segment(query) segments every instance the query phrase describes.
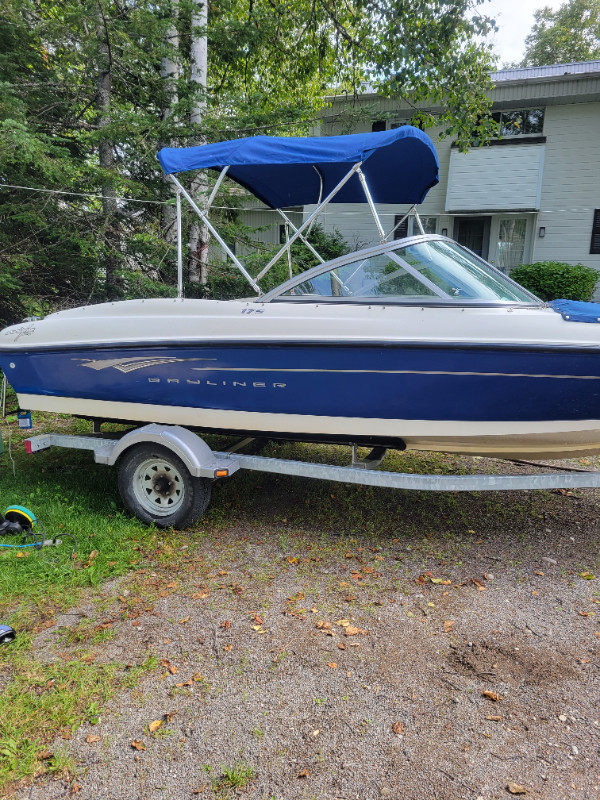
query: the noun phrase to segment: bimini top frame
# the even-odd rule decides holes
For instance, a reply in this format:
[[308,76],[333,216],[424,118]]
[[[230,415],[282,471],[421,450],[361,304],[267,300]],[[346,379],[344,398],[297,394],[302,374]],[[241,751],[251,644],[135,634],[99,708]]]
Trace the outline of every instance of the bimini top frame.
[[[327,137],[275,137],[259,136],[187,148],[163,148],[157,155],[164,171],[177,186],[179,291],[182,295],[182,251],[180,213],[180,194],[184,196],[218,242],[260,296],[263,292],[257,283],[299,237],[319,260],[323,260],[302,234],[329,203],[367,203],[373,215],[382,243],[387,240],[398,225],[386,235],[376,209],[376,203],[411,204],[421,231],[422,227],[414,206],[422,202],[430,188],[438,183],[439,166],[436,153],[430,138],[420,130],[411,126],[404,126],[390,131]],[[249,191],[269,207],[279,212],[294,232],[254,280],[208,219],[209,210],[220,184],[226,175]],[[181,183],[175,174],[196,169],[211,169],[219,173],[216,185],[202,209]],[[297,229],[281,209],[298,205],[315,205],[315,209]]]

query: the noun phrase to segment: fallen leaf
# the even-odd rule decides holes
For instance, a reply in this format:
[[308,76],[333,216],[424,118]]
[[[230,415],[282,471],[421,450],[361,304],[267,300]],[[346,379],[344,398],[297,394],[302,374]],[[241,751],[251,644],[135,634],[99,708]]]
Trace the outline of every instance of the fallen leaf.
[[518,784],[513,782],[509,782],[506,788],[512,794],[526,794],[527,790],[522,786]]
[[41,760],[46,760],[51,759],[54,755],[53,751],[47,750],[46,750],[39,753],[38,753],[37,757]]
[[178,586],[178,582],[177,581],[173,581],[166,584],[166,588],[175,588]]
[[595,614],[595,612],[591,612],[579,611],[579,615],[586,617],[594,616]]
[[305,778],[309,776],[309,773],[307,769],[305,768],[300,771],[298,775],[298,778]]
[[178,713],[177,710],[173,710],[175,711],[165,713],[165,718],[167,722],[170,722],[177,713]]
[[223,648],[225,652],[231,652],[233,649],[233,645],[231,644],[227,644],[229,645],[225,645],[224,648]]
[[445,621],[444,622],[444,632],[447,633],[452,632],[453,626],[455,625],[455,621],[453,620],[447,620]]
[[486,720],[493,721],[501,721],[502,717],[497,715],[486,715]]
[[392,725],[392,729],[393,733],[398,735],[403,734],[404,730],[404,725],[401,721],[397,721]]
[[192,594],[192,599],[204,599],[208,597],[210,592],[206,591],[203,591]]
[[260,626],[263,624],[263,620],[256,612],[252,614],[252,617],[256,625]]
[[190,615],[179,620],[179,624],[183,624],[187,623],[190,619]]
[[92,744],[101,740],[101,737],[96,735],[88,735],[85,740],[87,744]]
[[482,695],[487,698],[495,702],[502,700],[502,698],[498,693],[491,691],[487,690],[482,692]]
[[156,720],[150,723],[149,722],[148,729],[151,734],[152,733],[156,732],[162,725],[162,720]]
[[337,647],[341,650],[346,650],[346,648],[345,644],[342,643],[344,642],[338,642]]
[[330,630],[332,629],[332,625],[330,622],[321,620],[316,623],[316,628],[322,630]]
[[336,626],[337,625],[341,627],[346,627],[350,625],[350,621],[346,619],[341,619],[336,622]]
[[136,750],[139,751],[145,751],[146,747],[143,741],[139,740],[133,740],[131,743],[131,747]]
[[593,580],[595,577],[595,575],[588,571],[584,571],[578,575],[580,576],[580,577],[586,580]]
[[337,669],[338,666],[337,663],[333,662],[329,662],[328,661],[327,666],[332,669]]
[[90,561],[96,558],[99,554],[100,553],[96,550],[94,550],[89,554],[88,558]]
[[178,667],[174,665],[169,665],[167,668],[168,672],[173,675],[178,673]]
[[73,794],[78,792],[81,791],[82,787],[81,785],[77,783],[73,783],[71,787],[71,789],[70,793]]
[[231,628],[232,622],[229,620],[225,620],[220,624],[220,628],[225,629],[223,630],[228,630]]
[[344,628],[344,634],[347,636],[352,636],[361,634],[362,635],[368,635],[370,631],[350,625]]

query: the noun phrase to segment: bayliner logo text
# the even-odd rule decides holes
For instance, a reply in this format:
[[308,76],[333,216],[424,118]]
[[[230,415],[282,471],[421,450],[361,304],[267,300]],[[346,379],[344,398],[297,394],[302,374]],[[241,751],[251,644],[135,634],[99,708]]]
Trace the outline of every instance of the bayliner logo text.
[[230,380],[214,381],[207,379],[188,379],[152,377],[147,379],[149,383],[155,384],[160,383],[167,384],[200,385],[216,387],[252,388],[257,389],[263,388],[272,389],[285,389],[288,384],[280,382],[249,381],[241,380]]
[[[160,356],[156,357],[144,356],[142,357],[114,358],[110,359],[74,359],[82,362],[79,366],[85,367],[98,371],[109,369],[115,369],[123,373],[128,373],[158,366],[165,366],[184,362],[217,361],[213,358],[180,358],[168,356]],[[213,380],[206,378],[173,378],[148,377],[147,382],[153,384],[194,385],[210,387],[222,387],[260,389],[285,389],[288,384],[280,382],[271,382],[251,380]],[[216,366],[191,368],[195,371],[208,371],[212,373],[222,371],[228,371],[243,372],[243,369],[233,368],[220,368]]]

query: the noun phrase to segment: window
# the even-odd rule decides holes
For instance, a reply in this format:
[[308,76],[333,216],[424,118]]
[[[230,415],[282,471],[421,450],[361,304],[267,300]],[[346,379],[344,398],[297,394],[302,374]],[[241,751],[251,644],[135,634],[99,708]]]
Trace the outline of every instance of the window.
[[525,218],[513,218],[500,219],[497,249],[496,266],[503,271],[507,271],[511,268],[517,266],[523,262],[527,222]]
[[600,254],[600,209],[596,209],[594,212],[594,216],[592,229],[592,233],[590,247],[590,254]]
[[544,109],[537,108],[535,109],[528,109],[497,112],[492,114],[492,118],[500,125],[500,133],[503,137],[527,134],[535,134],[540,135],[543,133]]
[[[437,231],[437,217],[419,216],[425,233],[428,234],[435,234]],[[414,233],[418,232],[418,227],[415,221],[413,228]]]
[[408,230],[409,216],[400,223],[400,221],[404,215],[395,215],[394,220],[394,239],[400,239],[404,238],[408,236]]
[[[401,239],[411,235],[419,235],[421,231],[414,217],[409,216],[398,226],[400,221],[404,215],[400,214],[394,216],[394,239]],[[420,216],[421,223],[426,234],[435,234],[437,231],[437,217],[432,217]]]
[[502,301],[531,303],[533,299],[525,290],[509,281],[497,271],[454,243],[432,240],[427,240],[367,256],[315,274],[281,293],[280,297],[299,299],[320,298],[364,300],[368,298],[390,301],[441,303],[453,300],[495,302]]

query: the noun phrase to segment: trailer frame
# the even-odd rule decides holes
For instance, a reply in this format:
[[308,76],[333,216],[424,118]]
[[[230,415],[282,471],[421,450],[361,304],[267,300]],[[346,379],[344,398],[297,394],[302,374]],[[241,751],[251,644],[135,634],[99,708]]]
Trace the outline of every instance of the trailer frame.
[[[344,466],[248,454],[238,451],[251,442],[251,438],[242,439],[226,451],[215,451],[199,436],[187,428],[152,423],[127,432],[118,438],[108,438],[101,435],[82,435],[46,433],[31,437],[25,441],[26,452],[33,453],[55,447],[92,451],[96,463],[112,466],[120,464],[119,487],[123,501],[128,510],[143,521],[163,527],[188,527],[199,519],[209,505],[210,487],[215,480],[228,477],[243,469],[279,475],[286,475],[377,487],[430,492],[440,491],[463,492],[600,488],[600,471],[562,468],[558,471],[521,474],[422,474],[394,472],[378,469],[386,450],[376,447],[366,459],[358,459],[357,448],[353,446],[351,464]],[[183,493],[202,493],[191,512],[176,514],[166,512],[170,509],[159,509],[155,515],[151,514],[153,503],[160,505],[160,492],[156,490],[146,504],[143,491],[141,497],[142,513],[130,495],[134,493],[140,501],[139,486],[131,481],[149,485],[147,476],[140,476],[135,468],[135,454],[158,453],[157,463],[170,463],[168,453],[182,483]],[[123,461],[129,465],[130,476],[123,477]],[[162,467],[151,466],[157,475]]]

